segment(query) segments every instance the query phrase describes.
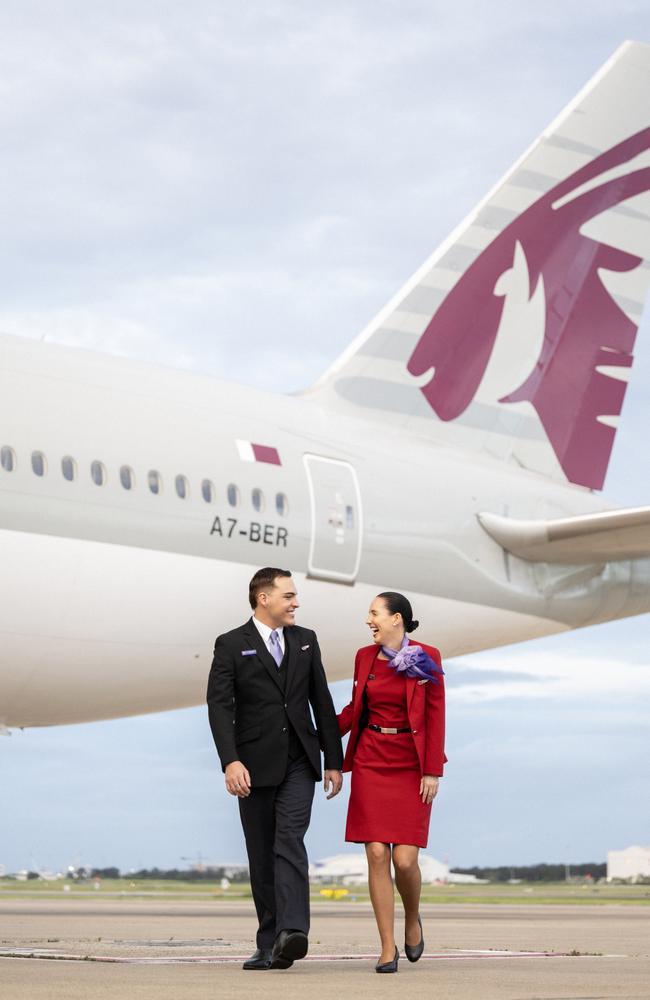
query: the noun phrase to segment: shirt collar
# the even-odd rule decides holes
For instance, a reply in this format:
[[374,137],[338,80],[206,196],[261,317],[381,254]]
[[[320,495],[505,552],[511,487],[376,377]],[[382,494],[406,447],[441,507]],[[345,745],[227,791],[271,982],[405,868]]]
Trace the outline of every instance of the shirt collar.
[[[264,623],[259,620],[253,614],[252,621],[261,636],[267,647],[269,643],[271,634],[274,630]],[[283,627],[279,627],[275,629],[281,642],[283,642]]]

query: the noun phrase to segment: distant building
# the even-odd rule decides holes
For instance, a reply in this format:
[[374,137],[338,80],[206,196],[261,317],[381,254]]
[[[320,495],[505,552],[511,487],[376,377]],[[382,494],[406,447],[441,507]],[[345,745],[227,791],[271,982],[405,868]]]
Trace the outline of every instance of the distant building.
[[650,846],[643,847],[639,846],[631,846],[623,850],[617,851],[609,851],[607,855],[607,880],[618,879],[633,881],[640,878],[650,878]]
[[[339,882],[344,885],[366,883],[368,878],[366,854],[360,853],[344,853],[322,859],[311,864],[309,870],[310,880],[320,882]],[[451,872],[448,866],[429,855],[421,854],[419,860],[423,882],[429,884],[440,882],[445,883],[478,883],[484,881],[472,875]]]

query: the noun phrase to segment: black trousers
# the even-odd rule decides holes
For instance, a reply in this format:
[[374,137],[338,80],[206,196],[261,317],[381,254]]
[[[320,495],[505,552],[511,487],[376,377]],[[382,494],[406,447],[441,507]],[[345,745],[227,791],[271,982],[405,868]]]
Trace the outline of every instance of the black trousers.
[[280,930],[300,930],[308,934],[310,921],[309,898],[308,860],[303,840],[309,824],[315,787],[315,772],[305,755],[289,761],[285,778],[279,786],[252,788],[249,796],[238,800],[248,857],[252,892],[258,919],[257,948],[270,948]]

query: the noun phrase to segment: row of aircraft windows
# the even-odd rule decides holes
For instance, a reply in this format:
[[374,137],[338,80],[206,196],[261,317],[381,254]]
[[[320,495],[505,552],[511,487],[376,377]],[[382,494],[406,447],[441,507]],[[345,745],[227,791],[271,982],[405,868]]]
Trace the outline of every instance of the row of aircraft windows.
[[[106,485],[108,478],[106,467],[102,462],[95,460],[90,464],[90,475],[93,482],[98,486]],[[64,456],[61,460],[61,472],[64,479],[71,482],[77,479],[78,469],[76,460],[70,456]],[[0,450],[0,464],[5,471],[12,472],[16,469],[16,454],[10,446],[2,446]],[[31,456],[31,467],[34,474],[40,477],[46,476],[47,462],[44,453],[35,450]],[[125,490],[135,489],[135,473],[129,465],[122,465],[119,470],[119,481]],[[150,492],[155,495],[159,495],[164,487],[161,473],[156,470],[149,470],[147,474],[147,484]],[[190,494],[190,485],[187,477],[179,474],[174,479],[175,492],[180,499],[188,499]],[[203,479],[201,483],[201,494],[204,501],[209,504],[215,503],[216,493],[214,483],[208,479]],[[226,498],[230,507],[237,507],[241,500],[240,488],[232,482],[226,487]],[[251,502],[255,512],[262,512],[265,508],[266,503],[263,491],[256,487],[251,492]],[[288,515],[288,501],[285,493],[276,493],[275,498],[275,509],[280,516]]]

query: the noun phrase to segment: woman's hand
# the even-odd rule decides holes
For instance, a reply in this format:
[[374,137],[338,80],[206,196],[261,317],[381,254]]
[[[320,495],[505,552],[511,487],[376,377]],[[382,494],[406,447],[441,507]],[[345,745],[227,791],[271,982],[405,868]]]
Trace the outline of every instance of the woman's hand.
[[421,779],[419,793],[424,804],[430,804],[437,795],[439,783],[439,779],[437,776],[429,775],[424,775]]

